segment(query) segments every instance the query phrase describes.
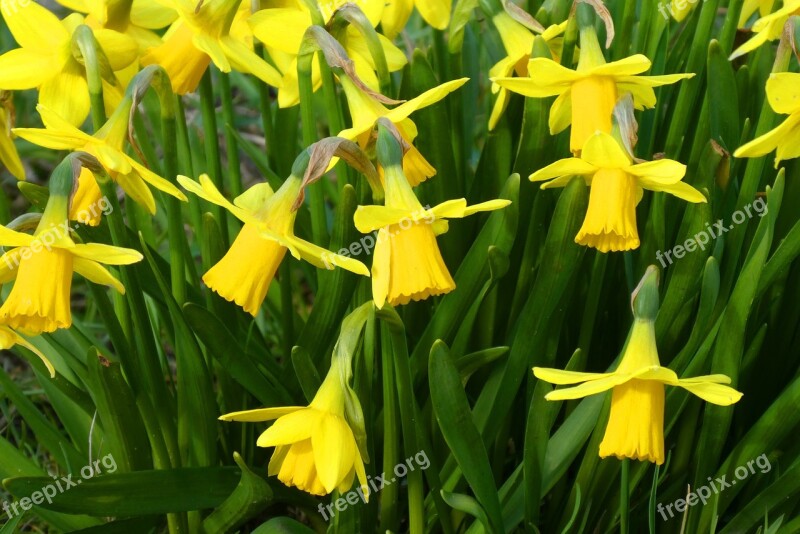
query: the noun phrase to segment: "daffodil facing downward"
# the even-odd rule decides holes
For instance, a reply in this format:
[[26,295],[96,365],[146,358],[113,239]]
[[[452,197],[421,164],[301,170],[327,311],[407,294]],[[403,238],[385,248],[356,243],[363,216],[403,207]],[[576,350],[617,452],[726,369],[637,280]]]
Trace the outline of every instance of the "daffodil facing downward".
[[352,359],[355,346],[347,340],[358,341],[369,308],[362,306],[344,320],[341,335],[334,351],[330,370],[309,406],[279,407],[232,413],[219,418],[224,421],[257,422],[276,420],[259,438],[256,444],[260,447],[275,447],[268,469],[268,475],[277,477],[284,484],[318,496],[326,495],[334,491],[347,492],[357,477],[361,496],[367,501],[369,492],[364,464],[368,459],[365,446],[366,438],[363,427],[363,414],[360,403],[349,383],[352,376]]
[[462,218],[478,212],[502,209],[511,203],[507,200],[494,200],[471,206],[464,199],[450,200],[430,209],[424,208],[418,200],[400,166],[402,154],[400,145],[383,123],[379,125],[378,158],[384,168],[385,206],[359,206],[354,216],[355,226],[362,233],[378,231],[372,267],[372,283],[373,301],[379,309],[387,302],[393,306],[426,299],[432,296],[445,294],[455,289],[455,283],[441,255],[436,238],[448,230],[447,218]]
[[[132,158],[125,153],[125,144],[132,101],[131,96],[127,96],[102,128],[92,135],[83,132],[70,124],[51,110],[40,104],[37,108],[45,125],[45,129],[27,128],[18,128],[13,130],[16,135],[33,143],[51,149],[87,152],[97,159],[109,175],[133,200],[142,205],[153,215],[156,211],[156,203],[148,184],[185,202],[186,197],[177,187]],[[84,169],[80,176],[76,194],[71,205],[70,215],[73,220],[77,220],[76,215],[83,212],[98,212],[91,209],[101,199],[101,192],[90,170]],[[100,221],[96,217],[91,220],[81,222],[96,224]]]
[[699,191],[681,181],[685,174],[686,167],[677,161],[665,159],[635,164],[627,152],[613,136],[599,131],[587,140],[579,158],[562,159],[530,175],[530,181],[547,181],[541,188],[563,187],[575,176],[582,176],[590,188],[589,204],[584,222],[575,239],[576,243],[594,248],[602,252],[632,250],[638,247],[640,243],[637,229],[635,208],[642,197],[643,189],[666,192],[689,202],[698,203],[706,202],[705,198]]
[[0,245],[12,248],[4,254],[0,263],[0,284],[15,280],[12,290],[0,309],[0,323],[30,335],[53,331],[71,326],[70,295],[73,273],[77,273],[94,283],[110,286],[123,294],[126,288],[100,264],[126,265],[140,261],[143,255],[134,250],[96,243],[76,244],[69,235],[68,205],[73,183],[72,159],[68,157],[55,169],[50,182],[50,196],[45,210],[33,235],[23,233],[0,226]]
[[776,150],[775,169],[779,166],[780,161],[800,157],[800,73],[781,72],[771,74],[766,84],[767,97],[771,107],[776,113],[789,115],[779,126],[743,145],[735,151],[734,156],[738,158],[762,156]]
[[201,0],[197,2],[190,0],[164,0],[178,13],[178,18],[164,35],[164,43],[148,50],[141,60],[143,65],[158,64],[166,70],[172,82],[173,90],[180,95],[194,92],[211,61],[223,72],[227,73],[234,69],[241,72],[253,74],[267,84],[277,87],[281,85],[281,74],[252,50],[252,44],[231,31],[231,27],[239,11],[241,0]]
[[[72,54],[72,35],[84,21],[81,15],[73,13],[61,21],[52,13],[35,1],[23,2],[1,2],[2,14],[12,34],[21,47],[0,55],[0,89],[17,90],[39,88],[39,102],[59,115],[72,125],[80,125],[86,118],[91,108],[85,69]],[[137,56],[137,46],[134,40],[120,33],[106,29],[98,29],[93,32],[95,38],[104,52],[112,71],[121,70],[134,62]],[[123,94],[115,84],[104,83],[104,94],[107,105],[113,106]]]
[[796,15],[800,15],[800,0],[785,0],[782,7],[774,12],[765,15],[754,22],[751,30],[756,34],[743,44],[732,53],[729,59],[733,60],[746,54],[756,49],[768,41],[773,41],[780,38],[784,30],[784,27],[791,16]]
[[48,371],[51,377],[55,377],[55,369],[47,357],[37,348],[17,332],[7,326],[0,324],[0,350],[11,350],[15,345],[19,345],[29,350],[41,359]]
[[633,295],[632,302],[634,321],[615,371],[606,373],[587,373],[535,367],[533,371],[537,378],[558,385],[579,385],[550,392],[544,397],[550,401],[576,399],[612,390],[611,409],[605,433],[599,448],[599,457],[604,458],[611,456],[652,462],[660,465],[664,463],[664,405],[666,385],[681,387],[708,402],[727,407],[739,401],[743,395],[729,386],[731,378],[719,374],[689,378],[679,378],[675,372],[660,365],[655,338],[655,319],[658,309],[658,271],[651,265]]
[[[619,98],[626,93],[631,93],[636,109],[654,108],[656,102],[655,87],[671,84],[683,79],[692,78],[694,74],[677,74],[654,76],[642,76],[652,65],[646,56],[639,54],[606,64],[592,21],[581,24],[580,33],[581,48],[577,70],[569,69],[550,59],[542,57],[532,58],[528,64],[528,78],[493,78],[492,82],[501,87],[528,97],[540,98],[558,96],[550,109],[549,122],[550,133],[554,135],[564,130],[571,124],[570,149],[575,155],[579,152],[588,138],[598,130],[607,133],[611,132],[613,110]],[[584,9],[592,9],[586,4],[578,4],[579,16]]]
[[337,265],[354,273],[369,276],[369,270],[359,261],[335,254],[295,236],[294,229],[296,213],[292,206],[301,191],[302,179],[291,175],[275,193],[267,183],[256,184],[230,203],[218,190],[207,175],[201,175],[199,183],[183,176],[177,178],[182,186],[199,197],[226,209],[245,224],[224,257],[203,276],[204,283],[222,297],[237,304],[253,316],[257,315],[272,280],[287,251],[298,260],[302,259],[319,268],[331,270]]
[[344,90],[352,119],[353,126],[340,132],[337,136],[357,141],[363,149],[369,144],[374,127],[378,120],[383,117],[395,124],[403,138],[411,145],[403,160],[403,170],[411,186],[415,186],[436,174],[436,170],[412,144],[418,133],[415,123],[409,118],[411,114],[419,109],[435,104],[466,83],[468,78],[450,81],[429,90],[418,96],[391,109],[386,108],[383,104],[362,90],[347,75],[340,75],[339,80]]

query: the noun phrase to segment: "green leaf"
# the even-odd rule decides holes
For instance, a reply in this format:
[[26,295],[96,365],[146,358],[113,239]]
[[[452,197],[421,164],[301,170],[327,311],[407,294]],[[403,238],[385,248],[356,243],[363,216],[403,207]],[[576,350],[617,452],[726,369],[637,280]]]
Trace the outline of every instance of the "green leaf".
[[234,460],[241,470],[242,475],[239,483],[233,493],[210,515],[204,520],[203,525],[204,530],[210,533],[231,532],[248,520],[265,509],[271,502],[273,493],[266,481],[251,471],[238,453],[234,453]]

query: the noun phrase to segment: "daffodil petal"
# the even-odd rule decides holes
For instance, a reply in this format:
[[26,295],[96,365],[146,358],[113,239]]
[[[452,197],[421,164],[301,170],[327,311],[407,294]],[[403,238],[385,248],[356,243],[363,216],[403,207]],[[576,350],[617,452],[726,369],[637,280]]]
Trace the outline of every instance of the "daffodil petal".
[[73,267],[74,271],[88,280],[97,284],[112,287],[120,294],[125,294],[125,289],[122,283],[107,270],[107,269],[97,262],[80,257],[73,257]]
[[301,259],[306,261],[318,268],[332,270],[337,266],[354,273],[366,276],[369,276],[369,271],[363,263],[355,259],[336,254],[314,244],[293,236],[284,236],[284,239],[288,241],[299,253]]
[[136,26],[153,30],[158,30],[166,27],[173,23],[179,14],[173,9],[156,0],[133,0],[131,7],[130,18],[131,23]]
[[775,128],[739,147],[734,153],[734,157],[738,158],[763,156],[776,149],[782,143],[792,130],[800,124],[800,114],[792,114]]
[[84,146],[85,141],[67,132],[55,130],[35,128],[15,128],[13,131],[15,135],[36,145],[55,150],[75,150]]
[[261,209],[269,198],[273,195],[273,191],[270,185],[266,182],[253,185],[243,193],[234,199],[233,204],[240,208],[251,212],[255,212]]
[[442,30],[446,29],[450,19],[451,7],[451,0],[426,0],[414,2],[420,14],[426,22],[436,29]]
[[23,249],[15,248],[3,254],[0,258],[0,284],[4,284],[13,281],[17,275],[19,265],[21,260],[20,255]]
[[53,76],[55,72],[60,71],[61,66],[53,55],[46,52],[25,48],[13,49],[0,56],[0,87],[7,90],[22,90],[35,88],[40,86]]
[[192,37],[192,41],[195,47],[209,56],[214,64],[223,72],[228,73],[231,71],[231,66],[222,47],[217,39],[205,34],[196,34]]
[[[20,180],[25,180],[25,171],[13,141],[12,138],[4,133],[0,133],[0,165],[5,165],[9,172],[16,178]],[[2,112],[0,109],[0,124],[3,124]]]
[[570,124],[572,120],[572,105],[571,90],[568,89],[559,95],[553,103],[550,110],[549,117],[549,126],[550,134],[555,135],[565,130]]
[[581,159],[594,166],[600,168],[626,168],[632,163],[629,157],[616,139],[609,134],[598,131],[587,140],[581,152]]
[[651,61],[643,54],[638,54],[594,67],[591,71],[592,75],[622,76],[635,75],[647,71],[652,65]]
[[43,83],[40,88],[39,102],[61,117],[70,124],[77,126],[83,123],[90,111],[90,102],[87,83],[84,73],[75,65],[66,68],[56,75]]
[[549,393],[544,397],[548,400],[565,400],[582,398],[591,395],[604,392],[633,378],[632,375],[612,373],[610,376],[586,382],[574,387],[556,390]]
[[156,212],[156,205],[154,196],[142,178],[137,174],[119,174],[115,177],[115,181],[126,194],[138,204],[144,207],[153,216]]
[[16,1],[0,3],[0,10],[7,25],[14,38],[21,47],[55,54],[70,38],[70,34],[53,13],[38,3],[33,1],[27,2]]
[[100,45],[108,60],[112,70],[117,71],[121,70],[129,66],[137,59],[139,48],[135,40],[124,34],[113,30],[100,28],[93,30],[95,37]]
[[14,333],[16,343],[24,347],[32,352],[39,357],[42,362],[48,370],[51,378],[56,377],[56,372],[54,367],[48,358],[36,347],[20,335],[7,327],[2,327]]
[[267,46],[291,54],[298,54],[305,31],[313,24],[309,11],[293,8],[271,8],[256,12],[248,19],[248,23],[257,39]]
[[68,250],[75,256],[105,264],[112,265],[129,265],[141,261],[143,258],[142,254],[135,250],[131,249],[97,243],[90,243],[88,244],[76,244]]
[[371,275],[372,273],[372,293],[375,306],[380,310],[384,305],[388,295],[391,273],[390,267],[391,259],[391,238],[388,231],[383,228],[379,230],[377,242],[375,247]]
[[685,182],[679,181],[675,183],[664,183],[660,181],[650,179],[649,177],[638,177],[637,182],[642,188],[654,191],[658,191],[667,193],[689,202],[698,203],[704,203],[708,201],[702,193]]
[[243,222],[257,222],[249,211],[239,208],[225,198],[219,191],[208,176],[204,174],[199,177],[199,183],[184,176],[178,176],[178,181],[182,187],[207,201],[220,206],[226,209]]
[[9,229],[4,226],[0,226],[0,246],[9,247],[29,246],[33,242],[35,238],[31,235]]
[[304,407],[294,406],[296,407],[279,407],[265,408],[253,410],[234,412],[220,416],[218,420],[226,421],[249,422],[261,422],[273,420],[293,412],[304,409]]
[[[468,207],[466,199],[453,199],[445,202],[434,207],[430,211],[437,219],[444,218],[462,218],[483,211],[491,211],[503,208],[511,204],[511,200],[497,199],[469,206]],[[419,219],[428,218],[427,214],[420,216]]]
[[706,401],[717,405],[726,406],[731,405],[739,401],[743,395],[742,393],[729,386],[717,383],[716,381],[700,381],[705,377],[698,377],[688,380],[678,380],[676,385],[683,388]]
[[549,368],[533,367],[534,375],[539,379],[557,385],[564,385],[573,384],[606,378],[613,375],[615,373],[593,373],[569,371]]
[[174,197],[182,201],[188,201],[188,200],[184,193],[171,183],[136,161],[128,157],[128,161],[131,166],[140,177],[146,182],[157,189]]
[[315,463],[318,475],[327,492],[332,492],[338,485],[342,478],[352,469],[354,462],[354,457],[357,453],[355,440],[351,431],[344,419],[336,416],[327,415],[320,418],[313,431],[311,437]]
[[367,233],[398,223],[402,220],[407,219],[412,220],[412,214],[407,210],[371,205],[369,206],[358,206],[354,215],[354,222],[357,229],[362,233]]
[[257,444],[260,447],[271,447],[281,445],[287,445],[310,438],[313,430],[322,414],[318,411],[313,409],[302,409],[289,413],[278,418],[276,422],[259,437]]
[[555,162],[537,171],[529,176],[529,181],[543,181],[565,176],[586,175],[595,173],[598,169],[593,165],[580,158],[567,158]]
[[450,81],[433,88],[389,111],[386,116],[391,122],[398,123],[402,120],[407,118],[415,111],[422,108],[427,107],[443,99],[449,94],[464,85],[470,78],[462,78],[456,80]]
[[772,73],[766,83],[766,92],[771,107],[776,113],[789,114],[800,112],[800,73],[780,72],[782,73]]
[[280,88],[283,83],[281,74],[275,68],[270,65],[241,42],[230,36],[220,39],[220,45],[231,65],[238,70],[252,74],[264,82],[274,87]]
[[667,184],[677,183],[685,177],[686,166],[679,162],[668,159],[662,159],[636,164],[625,169],[628,173],[638,177],[646,177],[652,181]]

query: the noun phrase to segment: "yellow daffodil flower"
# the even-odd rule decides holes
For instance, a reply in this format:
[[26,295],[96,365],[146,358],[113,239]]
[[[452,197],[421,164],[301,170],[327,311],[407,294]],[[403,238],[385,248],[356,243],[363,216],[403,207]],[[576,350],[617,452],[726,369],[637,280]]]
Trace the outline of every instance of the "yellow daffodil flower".
[[630,250],[638,247],[640,243],[637,230],[635,209],[642,196],[643,189],[666,192],[689,202],[698,203],[706,202],[705,197],[698,191],[680,180],[685,176],[686,167],[677,161],[665,159],[635,164],[629,155],[611,135],[599,131],[587,140],[580,158],[569,158],[560,160],[530,175],[530,181],[551,180],[540,187],[564,187],[574,175],[582,176],[591,189],[586,217],[575,239],[576,243],[594,248],[602,252]]
[[588,373],[536,367],[532,370],[537,378],[558,385],[579,385],[550,392],[544,397],[550,401],[576,399],[612,390],[611,410],[604,437],[599,447],[599,456],[603,458],[611,456],[652,462],[660,465],[664,463],[664,413],[665,385],[678,386],[711,403],[724,406],[732,405],[740,400],[743,394],[726,385],[731,383],[730,377],[720,374],[680,379],[675,372],[660,365],[655,336],[655,316],[658,310],[657,270],[651,266],[634,294],[634,321],[623,350],[619,365],[613,373]]
[[697,5],[701,0],[671,0],[668,10],[672,17],[678,22],[682,22]]
[[775,168],[779,165],[780,161],[800,157],[800,73],[793,73],[784,72],[771,74],[766,84],[767,97],[771,107],[776,113],[789,115],[778,127],[739,147],[733,155],[738,158],[763,156],[776,149]]
[[357,477],[362,497],[367,501],[369,492],[364,464],[368,461],[361,403],[350,385],[352,378],[352,358],[371,308],[371,304],[361,306],[344,319],[340,336],[335,347],[329,372],[308,407],[279,407],[232,413],[219,418],[224,421],[257,422],[278,420],[258,438],[258,447],[276,447],[267,469],[270,476],[277,476],[284,484],[318,496],[326,495],[336,490],[343,493],[349,490]]
[[775,40],[781,38],[785,24],[791,16],[800,14],[800,0],[785,0],[782,8],[757,20],[753,25],[752,29],[756,34],[732,53],[729,59],[733,60],[754,50],[766,42]]
[[230,29],[240,9],[241,0],[206,0],[199,3],[188,0],[165,0],[178,13],[178,19],[165,34],[163,44],[148,50],[141,61],[143,65],[158,64],[166,70],[170,77],[174,91],[178,94],[187,94],[195,90],[211,61],[223,72],[228,73],[233,69],[254,75],[266,83],[276,87],[281,85],[280,73],[256,54],[250,44]]
[[[528,77],[528,62],[531,57],[535,34],[502,10],[492,20],[501,38],[505,50],[508,55],[493,66],[489,71],[490,79],[511,77],[514,73],[521,77]],[[565,21],[560,24],[550,26],[541,34],[541,38],[546,42],[552,57],[555,61],[560,63],[561,52],[563,44],[563,34],[569,21]],[[489,121],[489,129],[493,130],[507,106],[509,94],[508,90],[493,82],[491,91],[497,95]]]
[[[283,108],[297,105],[300,99],[299,92],[297,59],[305,32],[313,24],[312,15],[303,1],[292,2],[290,7],[280,7],[264,9],[253,14],[248,21],[254,34],[265,46],[283,75],[282,84],[278,92],[278,105]],[[353,61],[356,73],[367,86],[375,90],[380,86],[375,72],[376,66],[362,35],[355,27],[349,26],[339,38],[347,54]],[[407,62],[406,55],[384,36],[378,34],[390,73],[403,68]],[[377,26],[385,4],[384,0],[360,0],[355,2],[372,24]],[[329,22],[335,11],[345,4],[345,0],[317,2],[325,23]],[[312,85],[315,91],[321,86],[322,81],[317,61],[312,64]]]
[[29,350],[38,356],[46,366],[51,377],[55,377],[56,372],[52,364],[46,356],[18,333],[7,326],[0,324],[0,350],[10,350],[16,345],[22,346]]
[[444,262],[435,237],[448,232],[448,218],[462,218],[478,212],[502,209],[511,203],[507,200],[494,200],[471,206],[463,199],[447,201],[431,209],[424,208],[415,195],[399,164],[401,156],[400,148],[396,141],[382,140],[384,127],[379,127],[378,154],[384,168],[385,194],[385,206],[358,206],[354,216],[355,227],[362,233],[378,231],[372,267],[372,283],[373,301],[378,308],[382,308],[387,301],[393,306],[426,299],[430,297],[445,294],[455,289],[455,284]]
[[739,28],[743,28],[753,14],[757,11],[762,18],[770,14],[775,3],[775,0],[745,0],[742,7],[738,24]]
[[62,189],[62,194],[56,194],[51,182],[51,192],[46,209],[33,235],[22,233],[0,226],[0,245],[13,248],[4,254],[0,263],[0,284],[15,280],[12,290],[0,309],[0,323],[30,335],[71,327],[70,296],[73,272],[77,273],[94,283],[110,286],[122,294],[126,288],[100,264],[126,265],[141,261],[142,255],[134,250],[96,243],[86,244],[76,244],[69,235],[70,227],[67,215],[72,181]]
[[256,316],[267,293],[270,284],[287,250],[298,260],[304,260],[319,268],[331,270],[337,265],[354,273],[369,276],[369,270],[359,261],[332,253],[318,246],[297,237],[293,234],[296,214],[292,207],[301,190],[301,179],[294,176],[289,177],[277,192],[273,192],[267,183],[255,185],[230,203],[217,189],[207,175],[202,175],[198,183],[184,176],[178,178],[181,185],[199,197],[226,209],[245,224],[224,257],[203,276],[204,283],[226,300],[234,302],[252,315]]
[[25,172],[21,161],[12,137],[12,121],[13,109],[11,105],[11,97],[10,93],[0,92],[0,164],[6,167],[13,176],[20,180],[25,180]]
[[415,186],[436,174],[436,170],[412,144],[418,133],[416,125],[409,117],[414,111],[434,104],[465,84],[470,79],[464,78],[448,82],[431,89],[418,96],[389,110],[374,98],[360,89],[347,76],[341,75],[339,79],[346,96],[353,124],[351,128],[341,131],[337,136],[352,140],[357,140],[362,149],[368,145],[372,131],[379,118],[384,117],[394,123],[410,147],[403,160],[403,170],[411,186]]
[[593,27],[581,29],[581,50],[577,70],[569,69],[550,59],[544,58],[532,58],[528,64],[529,78],[493,78],[492,82],[504,88],[529,97],[540,98],[558,95],[550,110],[549,125],[551,134],[557,134],[571,125],[570,150],[577,155],[588,138],[596,131],[611,133],[613,109],[619,97],[626,93],[632,94],[635,109],[653,108],[656,104],[655,87],[671,84],[683,79],[691,78],[695,74],[678,74],[654,76],[641,76],[640,74],[650,69],[651,63],[648,58],[640,54],[609,63],[605,61]]
[[381,27],[386,36],[393,39],[404,29],[411,15],[413,8],[416,7],[423,19],[431,26],[439,30],[446,29],[450,20],[452,0],[394,0],[387,3],[381,19]]
[[[15,90],[39,88],[39,102],[73,125],[80,125],[86,118],[90,109],[90,100],[84,67],[73,57],[71,49],[72,34],[84,21],[82,16],[73,13],[61,21],[52,13],[37,2],[2,2],[0,6],[5,20],[12,34],[21,47],[10,51],[0,56],[0,89]],[[112,30],[96,29],[94,34],[114,71],[123,69],[135,61],[138,47],[133,39]],[[107,105],[113,107],[122,96],[121,88],[104,82],[104,94]]]
[[[127,136],[129,116],[132,102],[127,96],[101,129],[92,136],[74,127],[51,110],[42,105],[37,106],[45,127],[44,129],[28,128],[18,128],[13,130],[16,135],[35,144],[52,149],[78,151],[86,152],[96,157],[109,175],[133,200],[147,208],[150,213],[154,214],[156,210],[155,200],[147,184],[184,201],[186,197],[176,186],[148,169],[125,153],[125,140]],[[79,179],[78,189],[73,201],[70,212],[71,220],[77,220],[75,214],[87,211],[98,211],[89,209],[101,199],[101,193],[90,171],[83,169]],[[90,221],[80,221],[96,225],[100,219],[94,218]]]

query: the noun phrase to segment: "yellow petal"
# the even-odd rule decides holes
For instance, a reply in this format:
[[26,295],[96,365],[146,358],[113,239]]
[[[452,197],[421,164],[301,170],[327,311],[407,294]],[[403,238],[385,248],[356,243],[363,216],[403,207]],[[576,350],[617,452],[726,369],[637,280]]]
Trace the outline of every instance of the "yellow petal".
[[148,50],[141,60],[143,66],[154,64],[161,65],[167,72],[172,83],[173,89],[177,94],[181,95],[193,92],[197,87],[211,60],[209,56],[194,46],[193,41],[193,32],[184,22],[178,21],[172,27],[171,32],[162,45]]
[[446,29],[449,23],[451,10],[451,0],[424,0],[414,3],[425,21],[433,27],[440,30]]
[[217,39],[205,34],[195,34],[192,39],[194,46],[209,56],[214,64],[223,72],[227,73],[231,71],[231,66],[218,40]]
[[256,38],[267,46],[291,54],[298,54],[305,31],[313,24],[309,11],[293,8],[271,8],[256,12],[247,20]]
[[363,263],[357,260],[331,252],[326,249],[293,236],[283,236],[300,255],[300,259],[307,261],[316,267],[329,270],[333,270],[337,266],[354,273],[366,276],[369,276],[369,271]]
[[173,9],[164,5],[157,0],[133,0],[131,7],[130,18],[131,23],[136,26],[153,30],[157,30],[165,27],[173,23],[178,16],[177,12]]
[[609,134],[604,132],[597,132],[588,139],[581,152],[581,159],[594,166],[600,168],[612,169],[629,167],[631,163],[630,157],[628,155],[616,139]]
[[170,195],[182,201],[188,201],[188,200],[184,193],[167,180],[156,174],[141,164],[129,157],[127,157],[128,162],[138,175],[146,182],[157,189]]
[[389,111],[385,116],[390,120],[395,123],[407,118],[415,111],[422,108],[427,107],[443,99],[450,93],[464,85],[470,78],[462,78],[456,80],[450,81],[433,88]]
[[780,145],[784,143],[786,138],[800,123],[800,113],[791,115],[777,127],[754,139],[738,148],[734,153],[734,157],[738,158],[762,156],[774,150]]
[[574,387],[556,390],[549,393],[544,397],[550,401],[575,399],[582,398],[591,395],[604,392],[626,382],[631,379],[631,375],[612,373],[608,376],[587,382]]
[[597,171],[593,178],[589,196],[589,203],[584,221],[575,239],[576,243],[595,248],[603,252],[629,250],[636,248],[640,245],[636,221],[637,186],[636,179],[619,169],[602,168]]
[[555,162],[537,171],[529,176],[529,181],[544,181],[563,176],[586,175],[595,173],[598,169],[583,159],[579,158],[567,158]]
[[294,406],[296,407],[281,407],[265,408],[253,410],[236,412],[231,413],[220,416],[218,420],[226,421],[249,422],[260,422],[269,421],[299,410],[304,409],[304,407]]
[[743,395],[742,393],[728,386],[709,381],[707,382],[697,382],[704,377],[697,377],[691,381],[683,380],[679,380],[677,385],[683,388],[706,401],[717,405],[726,406],[734,404],[740,400]]
[[357,229],[362,233],[367,233],[398,223],[404,219],[413,219],[412,215],[408,210],[371,205],[369,206],[358,206],[354,215],[354,222]]
[[136,174],[132,173],[130,174],[119,174],[115,176],[115,181],[126,194],[135,202],[146,209],[153,216],[156,212],[156,207],[155,198],[145,182]]
[[219,41],[223,51],[232,66],[238,70],[243,72],[252,74],[269,85],[280,88],[283,83],[281,74],[274,68],[257,55],[243,43],[230,36],[223,38]]
[[44,82],[40,88],[39,102],[45,107],[50,109],[70,124],[77,126],[83,123],[90,111],[90,102],[85,74],[76,62],[68,62],[64,69],[60,73]]
[[795,73],[784,72],[780,73],[772,73],[766,83],[766,92],[771,107],[776,113],[789,114],[800,112],[800,73]]
[[96,284],[112,287],[120,294],[125,294],[125,289],[122,283],[107,270],[107,269],[97,262],[79,257],[75,257],[73,261],[73,267],[75,272],[90,281]]
[[327,492],[332,492],[339,485],[341,481],[353,468],[355,456],[357,452],[356,443],[351,430],[343,418],[333,415],[327,415],[320,418],[311,435],[312,445],[317,472],[319,477]]
[[646,177],[654,181],[666,184],[670,184],[678,182],[685,176],[686,166],[676,161],[668,159],[661,159],[648,162],[639,163],[628,167],[624,170],[630,174],[640,177]]
[[129,265],[141,261],[143,258],[142,254],[135,250],[115,246],[96,243],[91,243],[87,244],[77,244],[68,250],[75,256],[109,265]]
[[[0,131],[0,165],[4,165],[13,176],[20,180],[25,180],[25,171],[11,136],[6,134],[4,131]],[[6,121],[4,115],[4,111],[0,107],[0,128],[4,128]]]
[[9,229],[4,226],[0,226],[0,246],[9,247],[29,246],[34,241],[34,237],[28,234]]
[[[430,210],[430,213],[437,218],[462,218],[480,212],[501,209],[511,204],[511,200],[501,199],[497,199],[469,206],[468,207],[466,199],[450,200],[438,205]],[[419,219],[424,219],[429,215],[425,214],[424,216],[420,216]]]
[[591,74],[595,75],[612,76],[626,76],[639,74],[648,70],[651,66],[651,62],[647,57],[642,54],[637,54],[632,56],[627,57],[620,60],[607,63],[592,68]]
[[57,54],[65,43],[69,41],[70,35],[55,15],[37,2],[7,1],[0,4],[0,10],[10,31],[21,47],[53,54]]
[[[9,328],[1,325],[0,328],[8,335],[12,335],[15,343],[24,347],[37,355],[46,367],[47,368],[51,378],[55,377],[56,373],[55,369],[47,357],[36,347],[21,336]],[[12,348],[10,347],[2,347],[5,349]]]
[[271,447],[281,445],[286,445],[298,442],[310,438],[314,427],[323,415],[322,412],[312,409],[303,409],[289,413],[278,418],[273,425],[262,434],[258,440],[257,445],[261,447]]
[[394,39],[404,28],[413,10],[414,4],[414,0],[395,0],[387,3],[382,15],[381,22],[382,33],[386,35],[389,39]]
[[263,208],[265,203],[274,193],[271,187],[266,181],[252,186],[243,193],[234,199],[233,204],[242,209],[254,213]]
[[572,99],[571,90],[569,89],[559,95],[553,103],[550,110],[549,119],[549,126],[550,134],[553,135],[560,133],[568,127],[572,121]]
[[62,64],[55,55],[47,52],[26,48],[18,48],[0,55],[0,87],[7,90],[22,90],[36,88],[40,86],[62,69]]
[[208,175],[204,174],[199,177],[199,183],[184,176],[178,176],[178,181],[182,187],[207,201],[225,208],[242,221],[245,222],[253,222],[254,218],[251,212],[238,207],[226,199],[219,191],[213,183]]
[[549,368],[533,367],[533,373],[537,378],[553,384],[560,385],[574,384],[609,377],[615,373],[593,373],[569,371]]
[[383,308],[388,295],[390,279],[391,258],[390,241],[389,232],[385,229],[380,229],[378,233],[374,254],[371,274],[372,280],[372,291],[374,304],[379,309]]
[[628,458],[653,462],[660,465],[664,463],[664,440],[663,433],[664,421],[664,387],[661,383],[634,379],[613,389],[609,419],[604,436],[599,448],[600,458],[614,456],[620,459]]
[[4,284],[12,281],[16,278],[17,272],[21,259],[21,252],[26,249],[22,248],[13,248],[0,257],[0,284]]
[[139,47],[134,39],[122,33],[107,29],[95,29],[93,32],[102,49],[109,61],[112,70],[116,71],[121,70],[129,66],[137,59]]

